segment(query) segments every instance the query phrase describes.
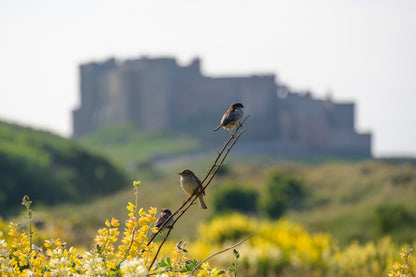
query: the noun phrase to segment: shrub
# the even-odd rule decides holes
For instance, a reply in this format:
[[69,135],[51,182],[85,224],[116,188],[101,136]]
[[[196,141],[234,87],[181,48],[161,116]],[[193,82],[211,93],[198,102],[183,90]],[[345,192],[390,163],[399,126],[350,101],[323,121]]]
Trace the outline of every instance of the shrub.
[[231,276],[231,271],[211,269],[208,263],[203,263],[199,269],[197,263],[186,256],[185,244],[179,242],[175,248],[164,261],[159,261],[154,267],[152,258],[156,259],[158,253],[157,248],[157,243],[153,242],[151,234],[158,231],[154,226],[156,218],[157,209],[151,207],[147,212],[137,206],[137,195],[140,182],[133,182],[136,189],[136,205],[129,203],[127,207],[129,217],[125,224],[123,233],[120,232],[121,224],[117,219],[106,220],[105,227],[99,229],[95,239],[94,247],[84,252],[78,251],[73,247],[69,247],[58,238],[43,241],[43,246],[36,243],[33,239],[37,235],[32,226],[32,217],[31,202],[28,196],[24,196],[22,204],[26,207],[29,222],[26,230],[10,221],[6,238],[2,238],[3,234],[0,230],[0,276],[121,276],[186,276],[190,272],[197,271],[198,276]]
[[301,207],[300,202],[304,195],[304,189],[302,183],[297,179],[285,174],[278,172],[273,172],[267,177],[266,181],[265,188],[261,196],[259,203],[259,207],[262,212],[267,216],[274,219],[277,219],[284,214],[287,209],[293,207]]
[[377,208],[376,213],[376,220],[378,231],[382,233],[382,234],[386,234],[395,229],[403,227],[407,225],[413,225],[415,220],[410,212],[401,204],[383,204]]
[[11,124],[0,122],[0,216],[10,215],[17,212],[15,205],[21,195],[28,194],[38,203],[53,204],[68,202],[78,202],[114,192],[126,186],[128,182],[124,172],[115,166],[108,160],[96,154],[88,152],[76,143],[49,133],[30,129]]
[[256,211],[257,196],[258,196],[257,192],[253,188],[241,185],[237,183],[233,182],[229,182],[224,184],[215,191],[213,199],[213,205],[214,209],[218,212],[237,211],[245,213],[254,212]]

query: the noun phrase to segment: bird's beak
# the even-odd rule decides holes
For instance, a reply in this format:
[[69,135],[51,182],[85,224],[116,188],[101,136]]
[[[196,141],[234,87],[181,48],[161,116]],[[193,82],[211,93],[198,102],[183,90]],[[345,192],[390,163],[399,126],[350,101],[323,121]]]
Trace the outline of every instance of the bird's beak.
[[181,171],[180,173],[179,171],[178,175],[182,175]]

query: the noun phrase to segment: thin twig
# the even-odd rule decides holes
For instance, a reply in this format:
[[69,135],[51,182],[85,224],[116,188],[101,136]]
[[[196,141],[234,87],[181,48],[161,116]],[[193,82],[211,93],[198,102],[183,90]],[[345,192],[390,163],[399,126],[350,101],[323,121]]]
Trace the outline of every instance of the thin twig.
[[217,255],[227,251],[239,245],[253,236],[255,234],[252,234],[237,243],[227,248],[213,254],[209,256],[200,262],[192,271],[189,275],[192,275],[204,262],[213,257]]
[[[233,139],[236,141],[239,138],[234,139],[235,138],[235,135],[243,125],[245,122],[250,116],[251,115],[247,115],[246,117],[235,130],[223,147],[218,153],[217,151],[218,155],[217,158],[216,158],[211,167],[208,171],[205,177],[202,181],[203,184],[213,170],[217,165],[217,161],[218,161],[222,154]],[[233,143],[235,144],[235,142]]]
[[[218,154],[212,165],[203,179],[201,183],[203,185],[208,178],[208,180],[203,188],[203,192],[211,182],[220,168],[222,167],[226,157],[242,134],[246,131],[245,130],[239,131],[243,127],[243,123],[251,116],[249,114],[239,125],[232,134]],[[159,227],[157,232],[148,240],[147,246],[149,246],[156,236],[164,226],[173,217],[175,217],[174,221],[171,226],[171,227],[161,243],[148,269],[150,271],[159,253],[161,248],[168,237],[174,225],[178,220],[192,205],[196,199],[200,195],[194,194],[185,201],[183,203],[163,224]],[[220,160],[219,164],[216,163]],[[224,151],[225,153],[223,157]]]
[[217,166],[214,172],[211,176],[207,183],[203,188],[204,191],[206,187],[207,187],[215,176],[216,174],[219,170],[224,164],[225,159],[228,155],[228,154],[239,138],[245,131],[246,130],[242,130],[231,145],[227,150],[220,162]]
[[134,242],[134,239],[137,228],[136,230],[136,226],[134,226],[132,231],[131,240],[129,244],[128,248],[123,256],[123,257],[119,263],[118,264],[119,267],[123,261],[125,261],[131,249]]
[[[220,151],[219,151],[217,156],[214,162],[204,178],[201,183],[203,184],[210,175],[214,168],[216,167],[216,170],[215,170],[213,175],[215,176],[216,173],[219,169],[217,163],[218,159],[219,160],[229,144],[233,141],[233,142],[230,147],[227,151],[225,156],[222,160],[222,162],[224,161],[229,152],[241,135],[245,130],[241,132],[238,136],[235,136],[235,135],[243,125],[243,124],[250,116],[251,115],[247,115],[247,116],[240,124],[236,129],[232,135],[228,140]],[[169,220],[173,217],[180,211],[190,202],[194,202],[198,196],[199,195],[192,195],[194,196],[190,197],[185,201],[183,203],[168,219],[164,221],[164,223],[157,229],[160,229],[155,233],[158,234],[159,232]],[[148,247],[155,237],[156,236],[154,236],[149,239],[147,245]],[[204,191],[208,185],[212,179],[212,177],[204,187]]]

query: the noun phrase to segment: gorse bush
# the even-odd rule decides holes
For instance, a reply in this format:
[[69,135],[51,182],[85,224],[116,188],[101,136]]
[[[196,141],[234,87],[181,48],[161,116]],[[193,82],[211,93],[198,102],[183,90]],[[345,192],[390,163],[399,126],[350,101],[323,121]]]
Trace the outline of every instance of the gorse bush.
[[[33,240],[36,235],[32,226],[32,220],[31,202],[28,196],[24,196],[22,204],[27,208],[28,225],[26,229],[13,223],[9,223],[6,238],[0,238],[0,268],[1,276],[145,276],[149,275],[164,276],[183,276],[195,269],[199,276],[230,276],[230,272],[226,270],[211,269],[208,263],[204,263],[197,271],[197,263],[186,256],[187,250],[179,243],[166,260],[161,260],[152,267],[152,261],[155,257],[155,251],[158,245],[148,240],[151,234],[158,231],[154,224],[156,218],[157,208],[151,208],[145,211],[132,203],[127,204],[128,218],[124,225],[124,232],[120,235],[120,222],[116,219],[106,220],[104,228],[99,229],[94,241],[94,247],[89,251],[81,252],[63,242],[59,238],[44,240],[43,245],[36,245]],[[141,182],[135,182],[136,194]],[[4,235],[0,231],[0,236]]]
[[415,276],[415,271],[411,268],[413,268],[413,258],[412,254],[413,250],[412,248],[402,248],[400,255],[400,262],[398,261],[394,263],[393,268],[389,273],[388,276],[391,277],[408,277]]
[[[28,226],[24,227],[10,222],[5,232],[4,222],[0,221],[0,244],[0,276],[186,276],[190,274],[198,276],[277,276],[394,276],[415,276],[416,266],[409,247],[405,246],[399,256],[400,247],[392,243],[389,238],[360,245],[357,241],[341,248],[329,234],[322,233],[310,234],[302,225],[282,218],[277,221],[261,220],[238,214],[234,214],[215,218],[199,226],[197,239],[188,246],[181,242],[176,244],[172,242],[168,243],[154,265],[150,266],[161,243],[148,241],[151,234],[158,231],[154,227],[157,211],[154,207],[146,211],[131,203],[127,204],[128,218],[123,225],[116,219],[106,220],[103,228],[98,229],[93,245],[89,251],[80,251],[68,245],[58,238],[43,239],[41,243],[39,236],[31,226],[30,200],[25,196],[23,203],[27,209]],[[197,268],[198,262],[215,252],[219,251],[250,234],[255,235],[240,246],[237,253],[219,255],[213,262],[224,269],[213,268],[206,262]],[[141,184],[136,182],[136,192]]]
[[[163,223],[158,222],[158,227],[151,227],[155,224],[157,208],[150,208],[147,212],[139,208],[138,201],[140,182],[133,182],[136,192],[136,204],[129,203],[127,208],[129,212],[123,234],[120,234],[120,222],[116,219],[106,220],[104,228],[99,229],[95,239],[94,247],[80,255],[74,247],[68,247],[58,238],[44,241],[43,246],[34,243],[35,232],[32,226],[32,217],[31,202],[28,196],[24,197],[22,203],[27,209],[28,226],[25,231],[15,224],[9,223],[8,238],[0,240],[0,265],[1,273],[10,276],[145,276],[149,275],[164,276],[181,276],[196,273],[201,276],[224,276],[237,275],[238,265],[237,260],[229,270],[211,269],[208,263],[199,263],[186,257],[187,251],[183,243],[178,243],[175,249],[165,261],[161,260],[156,261],[160,251],[176,222],[193,204],[199,196],[195,190],[171,216],[172,221],[159,215]],[[235,130],[218,154],[206,175],[199,184],[203,193],[223,164],[228,154],[244,131],[239,131],[243,123],[244,119]],[[168,221],[169,223],[167,234],[163,235],[163,241],[158,245],[153,240],[163,228]],[[168,210],[162,210],[165,214]]]
[[[238,214],[233,214],[215,218],[199,227],[198,240],[190,245],[189,250],[198,258],[208,255],[210,251],[215,251],[221,249],[233,241],[240,239],[248,234],[254,234],[254,236],[239,248],[240,257],[240,272],[245,276],[349,276],[368,276],[373,277],[386,276],[394,270],[395,274],[389,276],[416,276],[415,260],[408,254],[405,259],[399,257],[400,247],[392,243],[388,237],[361,245],[356,241],[342,248],[329,234],[323,233],[310,234],[303,225],[281,218],[277,221],[261,220]],[[233,261],[231,256],[227,255],[218,259],[225,266]],[[400,271],[407,274],[399,275]],[[408,245],[403,247],[408,250]],[[402,262],[394,262],[400,259]]]

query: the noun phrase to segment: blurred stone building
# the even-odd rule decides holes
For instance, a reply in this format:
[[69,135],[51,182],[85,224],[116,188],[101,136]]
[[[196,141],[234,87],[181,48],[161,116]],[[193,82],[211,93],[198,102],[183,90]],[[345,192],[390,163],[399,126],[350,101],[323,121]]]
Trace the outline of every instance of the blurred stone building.
[[371,157],[371,134],[360,134],[356,132],[354,124],[354,103],[335,103],[330,100],[314,99],[310,93],[300,93],[294,92],[278,82],[273,74],[267,75],[216,77],[205,76],[201,71],[199,59],[195,59],[188,65],[179,65],[174,58],[142,58],[120,61],[112,59],[102,62],[93,62],[80,65],[80,88],[81,102],[79,107],[73,111],[73,136],[78,137],[106,126],[134,122],[143,129],[178,128],[186,126],[186,131],[209,139],[210,132],[219,122],[222,115],[231,103],[240,102],[245,106],[244,112],[251,115],[249,122],[249,131],[244,135],[253,147],[265,147],[279,151],[300,153],[309,151],[347,153],[352,153]]

